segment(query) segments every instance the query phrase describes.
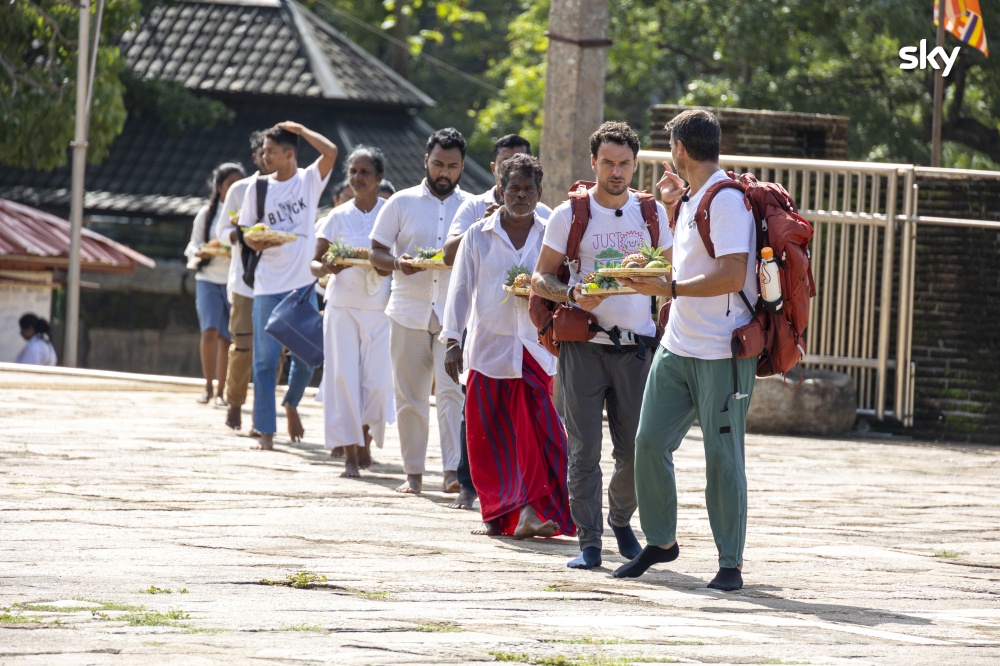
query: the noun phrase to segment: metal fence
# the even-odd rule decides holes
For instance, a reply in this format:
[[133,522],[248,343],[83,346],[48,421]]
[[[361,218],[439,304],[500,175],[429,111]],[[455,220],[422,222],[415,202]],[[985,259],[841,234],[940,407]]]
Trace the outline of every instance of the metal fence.
[[[914,420],[915,370],[911,355],[917,230],[922,225],[948,225],[1000,229],[1000,221],[920,216],[918,210],[918,179],[996,179],[1000,188],[1000,172],[924,168],[911,165],[743,156],[721,156],[722,167],[736,172],[753,171],[761,180],[781,182],[797,202],[801,214],[815,226],[810,256],[818,295],[812,304],[806,338],[805,365],[830,369],[851,374],[856,382],[859,413],[870,414],[881,420],[889,415],[909,427]],[[671,160],[669,152],[641,151],[639,155],[639,188],[650,190],[663,171],[662,162]]]

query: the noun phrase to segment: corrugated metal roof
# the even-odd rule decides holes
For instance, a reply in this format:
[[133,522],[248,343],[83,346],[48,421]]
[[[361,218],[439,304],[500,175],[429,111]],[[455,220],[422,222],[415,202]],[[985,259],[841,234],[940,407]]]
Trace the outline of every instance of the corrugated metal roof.
[[[63,266],[68,262],[70,242],[70,222],[33,208],[0,198],[0,261],[7,259],[21,261],[27,258],[41,258],[46,265]],[[155,261],[98,233],[83,228],[81,236],[81,270],[108,272],[131,271],[138,264],[155,268]]]
[[263,2],[259,0],[191,0],[157,8],[133,31],[127,32],[121,39],[122,54],[134,72],[143,77],[172,79],[195,91],[204,92],[294,97],[420,108],[435,105],[431,98],[307,9],[292,0]]

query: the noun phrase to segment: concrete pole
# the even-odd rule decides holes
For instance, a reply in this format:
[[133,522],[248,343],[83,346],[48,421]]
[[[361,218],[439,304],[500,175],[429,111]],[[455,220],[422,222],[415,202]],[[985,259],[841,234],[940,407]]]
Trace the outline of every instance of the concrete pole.
[[552,207],[565,200],[569,186],[579,179],[592,180],[594,175],[590,166],[589,138],[603,120],[605,69],[608,49],[609,7],[607,0],[552,0],[549,21],[546,87],[540,159],[545,169],[544,201]]
[[77,70],[75,136],[73,143],[70,222],[71,226],[67,290],[64,348],[63,365],[70,367],[78,367],[78,346],[80,301],[81,235],[82,225],[88,112],[87,108],[89,63],[88,50],[90,39],[90,0],[80,0],[79,9],[78,65]]

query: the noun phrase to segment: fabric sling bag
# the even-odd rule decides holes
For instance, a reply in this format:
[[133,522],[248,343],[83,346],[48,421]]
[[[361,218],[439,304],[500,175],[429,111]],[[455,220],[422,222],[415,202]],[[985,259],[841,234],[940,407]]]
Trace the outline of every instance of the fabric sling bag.
[[323,363],[324,351],[323,318],[309,300],[315,298],[315,281],[309,287],[299,290],[294,290],[285,296],[272,312],[265,327],[265,331],[304,362],[313,367],[317,367]]

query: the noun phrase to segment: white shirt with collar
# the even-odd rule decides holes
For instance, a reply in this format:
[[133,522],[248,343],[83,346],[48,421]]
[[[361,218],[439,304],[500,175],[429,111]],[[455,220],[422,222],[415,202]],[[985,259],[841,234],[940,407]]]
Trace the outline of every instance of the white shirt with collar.
[[42,334],[38,333],[31,338],[26,345],[19,353],[15,359],[15,363],[48,366],[57,366],[57,356],[53,345]]
[[519,264],[532,270],[538,259],[544,235],[544,222],[536,212],[533,225],[523,246],[517,250],[500,223],[500,216],[498,211],[489,217],[476,223],[467,231],[457,254],[445,310],[441,340],[461,340],[463,328],[468,331],[463,354],[465,368],[495,379],[522,378],[522,358],[525,348],[549,376],[556,374],[557,359],[539,344],[537,331],[528,314],[528,299],[507,294],[502,287],[508,269]]
[[[497,187],[495,186],[480,194],[467,199],[459,208],[448,232],[448,236],[463,235],[474,223],[483,218],[488,207],[495,203],[502,203],[502,198],[498,196]],[[552,211],[548,206],[539,202],[535,211],[538,216],[544,220],[548,219]]]
[[[389,248],[396,257],[406,253],[415,258],[419,247],[442,249],[448,230],[459,207],[469,196],[458,187],[443,201],[430,192],[425,179],[421,184],[397,192],[389,198],[379,212],[370,238]],[[436,314],[439,322],[443,322],[444,310],[451,270],[426,270],[407,276],[399,269],[393,273],[391,292],[386,314],[396,323],[407,328],[425,330],[429,327],[432,314]]]

